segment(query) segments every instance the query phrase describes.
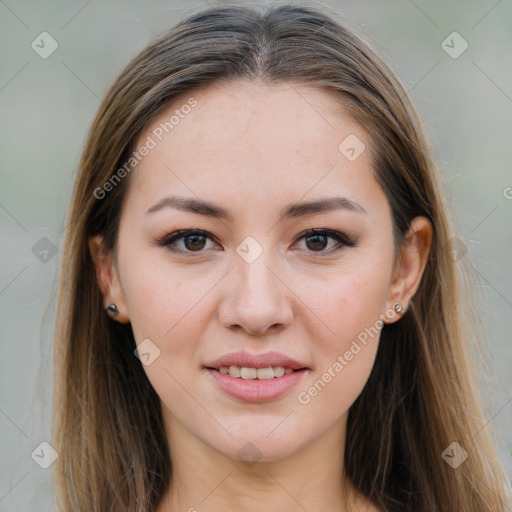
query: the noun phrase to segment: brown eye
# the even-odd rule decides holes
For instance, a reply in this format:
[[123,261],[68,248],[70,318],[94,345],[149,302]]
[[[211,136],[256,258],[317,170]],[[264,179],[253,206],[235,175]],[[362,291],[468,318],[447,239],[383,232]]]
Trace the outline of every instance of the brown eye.
[[192,253],[197,253],[206,252],[208,239],[213,242],[212,236],[201,230],[195,229],[193,230],[182,230],[174,232],[157,241],[157,245],[165,247],[172,252],[188,255]]
[[[325,229],[312,229],[302,234],[298,241],[305,240],[305,244],[307,251],[315,253],[328,254],[339,251],[345,247],[355,247],[357,244],[342,233],[333,230]],[[334,243],[329,246],[329,239],[333,240],[337,243]]]

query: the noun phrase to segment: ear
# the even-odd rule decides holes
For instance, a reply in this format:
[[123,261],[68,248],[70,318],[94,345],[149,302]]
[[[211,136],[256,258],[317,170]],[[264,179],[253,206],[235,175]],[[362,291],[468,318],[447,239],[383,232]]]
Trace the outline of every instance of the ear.
[[[388,317],[384,323],[392,323],[399,320],[408,307],[410,301],[415,294],[418,288],[429,256],[433,233],[432,225],[428,219],[421,216],[413,219],[409,230],[405,236],[405,240],[401,247],[399,257],[395,267],[387,301],[387,311],[394,311],[392,318]],[[394,306],[398,303],[402,306],[403,311],[399,313],[394,310]]]
[[97,235],[89,239],[89,248],[95,268],[98,285],[103,297],[104,309],[111,303],[115,304],[120,313],[116,316],[111,315],[111,318],[121,323],[126,324],[130,322],[124,294],[119,279],[117,270],[111,252],[107,252],[102,244],[103,240],[103,235]]

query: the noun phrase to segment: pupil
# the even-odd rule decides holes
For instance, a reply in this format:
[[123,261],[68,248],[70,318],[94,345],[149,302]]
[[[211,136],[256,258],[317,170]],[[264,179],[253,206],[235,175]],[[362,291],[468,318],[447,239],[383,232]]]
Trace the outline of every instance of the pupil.
[[[316,249],[324,249],[326,245],[325,242],[327,241],[327,237],[324,235],[314,235],[310,237],[308,237],[308,240],[316,239],[318,242],[318,239],[322,239],[322,242],[320,242],[320,246],[317,245]],[[309,248],[315,249],[315,247],[311,247]]]

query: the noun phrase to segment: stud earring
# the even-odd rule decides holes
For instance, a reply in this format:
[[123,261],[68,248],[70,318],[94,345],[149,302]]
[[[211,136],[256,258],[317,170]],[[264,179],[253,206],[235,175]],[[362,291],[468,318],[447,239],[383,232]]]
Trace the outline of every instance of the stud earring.
[[403,308],[401,304],[400,303],[396,303],[394,306],[395,311],[398,313],[399,313],[403,312]]
[[110,303],[105,309],[106,313],[110,313],[115,317],[119,316],[120,313],[117,307],[114,303]]

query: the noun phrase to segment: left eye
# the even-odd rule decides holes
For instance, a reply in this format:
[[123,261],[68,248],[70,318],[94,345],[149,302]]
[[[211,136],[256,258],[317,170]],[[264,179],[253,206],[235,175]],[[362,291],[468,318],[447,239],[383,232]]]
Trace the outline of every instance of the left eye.
[[[164,246],[169,250],[173,252],[187,254],[204,252],[207,240],[214,241],[212,236],[203,230],[195,229],[184,230],[176,231],[157,241],[157,245]],[[327,253],[336,252],[346,246],[353,247],[357,244],[352,241],[346,236],[339,232],[327,229],[310,229],[299,236],[296,241],[305,240],[307,248],[312,252],[317,253]],[[329,246],[328,239],[334,240],[337,243]],[[183,248],[177,247],[177,242],[183,242]]]
[[[306,240],[306,246],[314,252],[328,253],[332,252],[336,252],[340,250],[345,246],[354,247],[356,244],[346,236],[337,231],[326,229],[310,229],[301,235],[298,240]],[[328,249],[335,249],[333,250],[325,251],[329,239],[335,240],[338,244],[334,244]]]

